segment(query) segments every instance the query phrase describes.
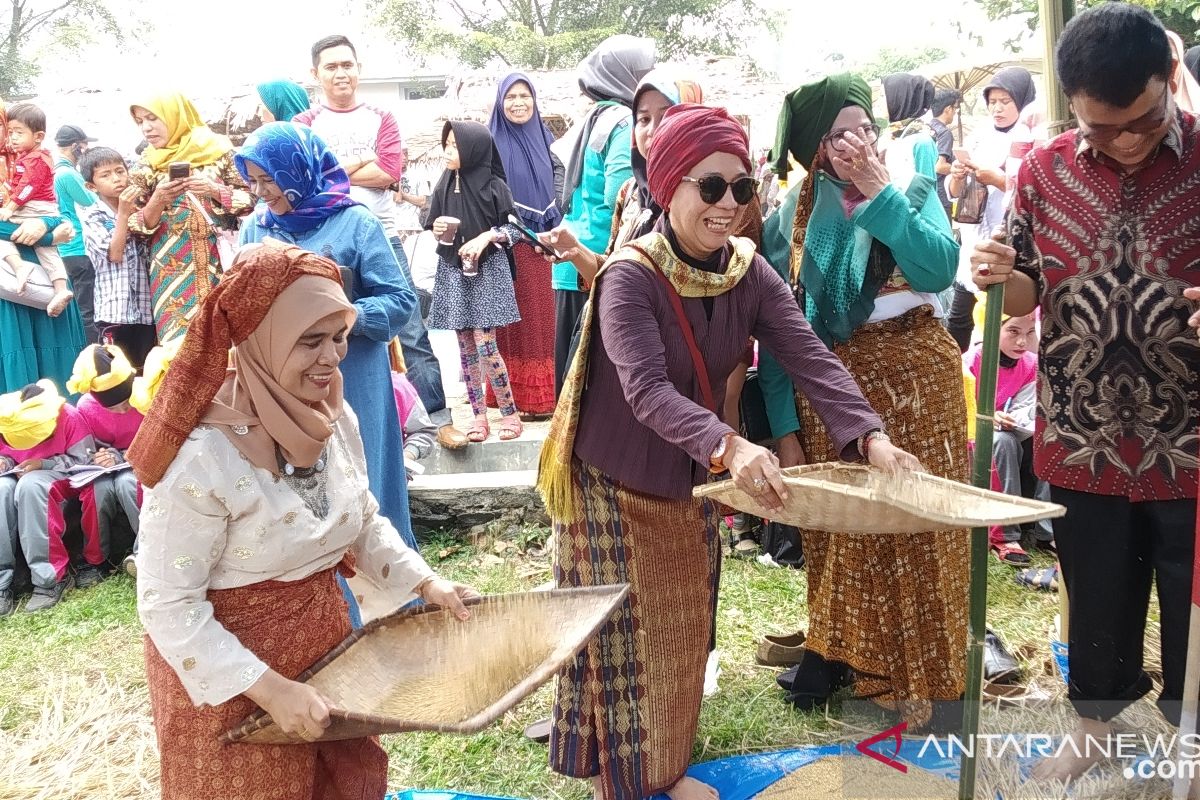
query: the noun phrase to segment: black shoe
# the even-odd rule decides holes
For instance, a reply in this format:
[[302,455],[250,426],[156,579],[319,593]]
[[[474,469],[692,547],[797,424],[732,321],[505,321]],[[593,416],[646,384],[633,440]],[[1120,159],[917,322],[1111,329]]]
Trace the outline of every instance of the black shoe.
[[[800,663],[787,671],[777,679],[786,692],[785,699],[799,710],[809,712],[823,708],[834,694],[851,683],[851,674],[848,666],[840,662],[832,662],[807,649]],[[784,681],[785,676],[790,676],[790,683],[785,686]]]
[[77,570],[75,578],[75,588],[84,589],[92,587],[102,582],[105,576],[97,566],[91,565],[86,565]]
[[1006,648],[998,636],[991,629],[987,629],[985,636],[984,649],[984,676],[987,681],[1000,684],[1017,682],[1021,677],[1021,671],[1019,663],[1016,659]]
[[11,615],[15,609],[15,597],[12,589],[4,589],[0,591],[0,617],[5,617]]
[[69,571],[65,578],[49,588],[35,587],[31,598],[24,609],[28,613],[33,613],[51,608],[59,603],[64,593],[75,585],[73,577]]

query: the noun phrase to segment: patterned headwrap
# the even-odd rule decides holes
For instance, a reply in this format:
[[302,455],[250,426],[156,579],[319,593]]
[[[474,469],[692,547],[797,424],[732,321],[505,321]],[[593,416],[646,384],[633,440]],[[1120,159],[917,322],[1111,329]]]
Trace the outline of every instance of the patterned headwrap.
[[232,268],[206,298],[189,326],[180,351],[164,378],[158,394],[126,455],[143,486],[152,487],[160,481],[186,439],[209,411],[214,399],[226,382],[230,348],[247,340],[258,328],[284,290],[303,276],[317,276],[341,284],[340,271],[332,261],[278,241],[268,240],[258,247],[242,251]]
[[812,163],[818,149],[821,138],[828,134],[839,112],[848,104],[860,106],[872,117],[872,94],[869,86],[861,77],[848,73],[840,73],[803,86],[787,95],[778,119],[776,143],[771,153],[772,171],[784,178],[788,173],[788,152],[801,165],[807,169]]
[[78,356],[73,369],[73,373],[66,385],[69,392],[76,395],[90,392],[108,409],[130,398],[135,370],[121,349],[114,345],[89,345]]
[[184,337],[177,337],[168,342],[153,348],[147,355],[142,370],[142,374],[134,379],[130,400],[130,404],[144,415],[148,413],[170,365],[181,349]]
[[15,450],[29,450],[50,438],[57,428],[58,416],[65,402],[54,383],[47,379],[37,381],[36,386],[43,390],[23,400],[25,389],[0,395],[0,435]]
[[196,167],[214,163],[233,150],[232,142],[225,136],[216,134],[206,125],[194,105],[180,92],[171,92],[158,95],[130,106],[131,117],[137,108],[145,108],[165,123],[168,134],[167,144],[162,147],[148,147],[141,156],[152,169],[163,170],[172,162],[187,162]]
[[234,158],[235,167],[248,183],[247,162],[253,163],[269,175],[291,204],[291,209],[283,215],[276,215],[260,202],[258,210],[264,227],[281,229],[290,233],[301,233],[311,230],[342,209],[359,203],[349,196],[350,184],[348,176],[324,141],[308,127],[286,122],[277,122],[264,125],[252,133]]
[[647,161],[647,178],[651,194],[656,202],[669,212],[669,204],[683,177],[698,163],[714,153],[720,152],[732,154],[740,159],[748,173],[752,171],[747,134],[743,126],[731,117],[725,109],[685,103],[668,108],[655,134]]

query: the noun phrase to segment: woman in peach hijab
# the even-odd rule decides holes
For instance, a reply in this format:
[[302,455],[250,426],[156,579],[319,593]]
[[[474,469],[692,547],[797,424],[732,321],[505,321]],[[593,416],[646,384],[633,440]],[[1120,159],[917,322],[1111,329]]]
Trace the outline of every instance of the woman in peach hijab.
[[[329,722],[329,703],[318,691],[294,678],[350,635],[350,617],[334,573],[354,573],[401,604],[415,595],[467,618],[464,602],[474,591],[436,576],[418,553],[408,548],[371,496],[357,419],[342,399],[341,361],[355,317],[334,262],[270,239],[244,253],[200,307],[127,456],[145,488],[137,561],[138,611],[146,630],[145,663],[161,757],[163,797],[220,797],[226,800],[263,797],[379,799],[386,790],[387,756],[376,740],[318,741]],[[284,730],[306,742],[288,746],[221,744],[219,737],[258,706]]]

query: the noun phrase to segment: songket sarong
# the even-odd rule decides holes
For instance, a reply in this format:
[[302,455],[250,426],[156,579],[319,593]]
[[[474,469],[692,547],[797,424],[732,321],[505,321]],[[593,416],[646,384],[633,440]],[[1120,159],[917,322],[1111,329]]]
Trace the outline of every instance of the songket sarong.
[[[899,711],[912,726],[929,722],[932,700],[957,700],[964,690],[969,568],[969,538],[966,530],[908,535],[802,532],[808,575],[809,630],[805,647],[831,660],[848,664],[857,672],[855,694]],[[916,456],[929,473],[966,482],[969,474],[961,358],[956,344],[925,305],[893,319],[860,327],[848,341],[833,347],[881,419],[894,444]],[[824,428],[810,406],[799,396],[803,446],[810,464],[836,460]]]
[[[375,738],[291,745],[222,744],[218,738],[258,708],[244,694],[217,706],[194,707],[176,673],[146,636],[144,642],[146,669],[161,760],[162,800],[380,800],[386,792],[387,756]],[[233,589],[208,591],[215,618],[270,667],[286,678],[293,679],[343,641],[351,631],[346,603],[336,582],[334,568],[294,582],[269,581]]]
[[552,770],[576,778],[600,776],[605,800],[649,797],[674,785],[688,768],[697,726],[713,620],[713,605],[719,573],[720,546],[717,509],[708,501],[663,499],[627,489],[600,471],[575,459],[572,464],[572,480],[580,514],[577,523],[554,525],[556,548],[555,579],[559,587],[630,583],[630,595],[592,641],[557,678],[550,744]]

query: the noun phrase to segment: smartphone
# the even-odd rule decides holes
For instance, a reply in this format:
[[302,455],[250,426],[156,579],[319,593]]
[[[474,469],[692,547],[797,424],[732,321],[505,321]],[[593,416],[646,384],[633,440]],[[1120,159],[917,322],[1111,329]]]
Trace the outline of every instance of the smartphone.
[[562,260],[562,254],[548,245],[540,241],[537,235],[530,229],[514,214],[508,214],[508,222],[517,228],[521,235],[521,238],[527,241],[528,243],[545,251],[551,252],[557,258]]
[[173,162],[169,165],[168,172],[168,180],[173,181],[183,179],[190,177],[191,168],[189,162]]
[[340,266],[338,267],[342,280],[344,293],[348,302],[354,304],[354,271],[348,267]]

